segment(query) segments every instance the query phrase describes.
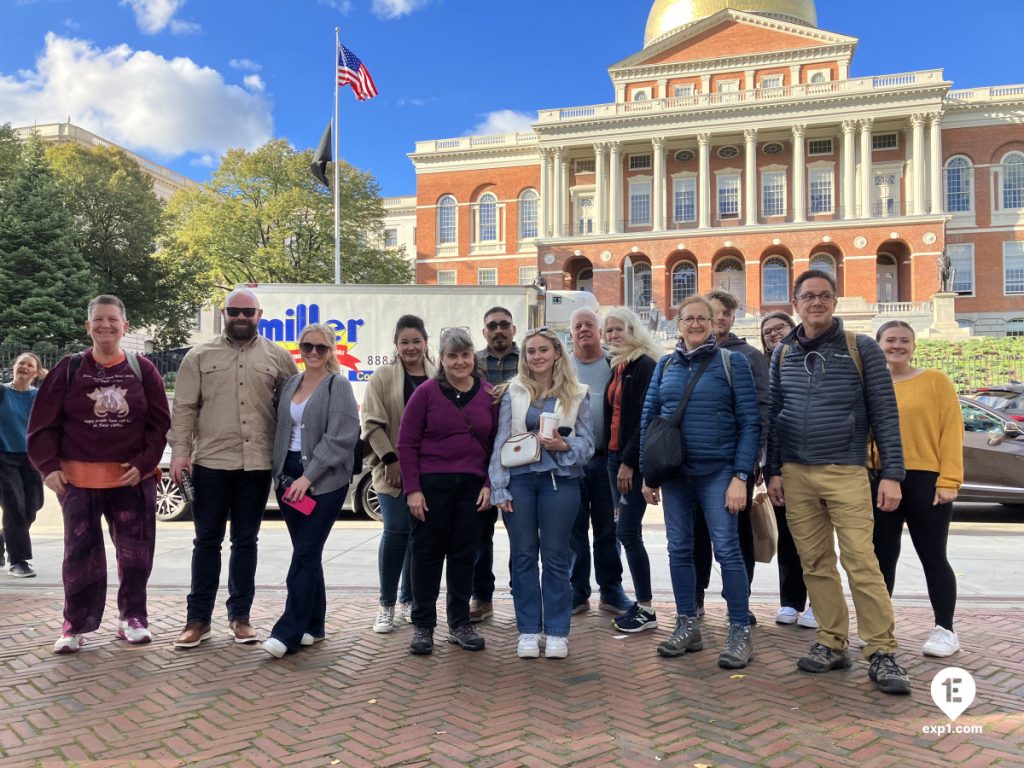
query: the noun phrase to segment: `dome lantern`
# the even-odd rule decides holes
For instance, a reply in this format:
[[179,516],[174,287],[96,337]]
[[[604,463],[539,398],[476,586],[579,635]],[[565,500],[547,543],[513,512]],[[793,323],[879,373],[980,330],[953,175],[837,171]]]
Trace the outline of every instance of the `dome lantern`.
[[644,47],[676,28],[710,16],[726,8],[737,10],[799,24],[816,27],[817,21],[814,0],[654,0],[645,31]]

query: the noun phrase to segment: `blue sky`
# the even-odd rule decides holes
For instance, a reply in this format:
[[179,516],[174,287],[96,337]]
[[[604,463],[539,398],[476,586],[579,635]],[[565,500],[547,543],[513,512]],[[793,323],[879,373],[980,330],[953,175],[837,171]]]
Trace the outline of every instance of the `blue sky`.
[[[539,108],[609,102],[613,97],[606,67],[640,49],[651,0],[592,0],[584,4],[559,0],[518,0],[514,4],[469,0],[23,0],[0,0],[0,121],[18,125],[67,119],[198,180],[206,180],[227,146],[255,147],[271,137],[284,137],[297,147],[315,146],[332,113],[333,27],[341,26],[343,42],[367,63],[381,93],[374,101],[357,103],[348,89],[342,93],[342,154],[352,163],[377,175],[385,195],[413,194],[416,180],[407,155],[419,140],[516,129],[527,124]],[[1024,67],[1016,53],[1024,20],[1024,0],[993,0],[973,4],[949,0],[817,0],[819,27],[860,38],[851,77],[943,67],[956,88],[1024,82]]]

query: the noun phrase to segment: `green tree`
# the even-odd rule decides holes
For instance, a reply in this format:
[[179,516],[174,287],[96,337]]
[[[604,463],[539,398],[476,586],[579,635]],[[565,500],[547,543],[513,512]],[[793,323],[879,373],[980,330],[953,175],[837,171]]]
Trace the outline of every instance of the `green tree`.
[[2,189],[5,183],[10,180],[13,176],[19,161],[22,149],[22,144],[9,123],[4,123],[0,128],[0,189]]
[[[311,151],[294,151],[285,140],[273,140],[253,152],[237,149],[227,151],[216,174],[206,186],[179,191],[168,204],[169,227],[163,242],[165,250],[180,257],[184,253],[199,254],[209,262],[222,291],[247,282],[279,282],[318,283],[334,281],[333,209],[331,191],[315,181],[310,172]],[[406,283],[412,275],[408,264],[398,251],[375,245],[383,231],[383,206],[375,178],[343,162],[339,168],[340,188],[342,276],[346,283]]]
[[12,177],[0,190],[0,342],[40,350],[55,349],[84,341],[84,324],[87,304],[96,291],[95,282],[84,259],[76,248],[74,221],[61,196],[39,138],[33,135],[24,147]]

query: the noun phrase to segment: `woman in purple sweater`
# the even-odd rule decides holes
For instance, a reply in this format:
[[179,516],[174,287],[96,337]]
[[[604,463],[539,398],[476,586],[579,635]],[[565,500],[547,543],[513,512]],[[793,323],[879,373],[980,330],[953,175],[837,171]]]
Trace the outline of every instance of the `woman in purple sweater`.
[[469,601],[472,590],[474,559],[482,513],[490,507],[490,490],[487,471],[497,425],[498,408],[491,395],[491,386],[478,371],[472,339],[464,329],[448,329],[440,335],[440,364],[436,377],[417,388],[408,402],[401,420],[397,449],[407,503],[413,518],[411,538],[412,621],[416,629],[409,651],[415,655],[431,654],[442,570],[447,557],[447,597],[448,641],[467,650],[483,650],[485,643],[469,621]]
[[106,599],[107,573],[101,517],[107,521],[117,558],[119,623],[116,635],[130,643],[148,643],[147,583],[152,569],[155,541],[157,468],[165,446],[170,417],[163,380],[151,361],[123,352],[119,344],[128,327],[123,303],[114,296],[101,295],[90,301],[86,326],[94,347],[62,359],[41,384],[28,424],[28,455],[48,486],[60,499],[64,522],[63,582],[65,594],[63,632],[53,647],[55,653],[75,653],[81,646],[84,634],[99,629]]

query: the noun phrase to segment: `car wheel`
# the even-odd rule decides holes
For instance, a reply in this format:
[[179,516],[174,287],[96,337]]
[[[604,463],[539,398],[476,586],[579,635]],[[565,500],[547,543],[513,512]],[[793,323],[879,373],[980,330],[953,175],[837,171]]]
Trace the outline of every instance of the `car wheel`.
[[383,517],[380,509],[380,505],[375,491],[372,486],[371,477],[369,472],[364,475],[360,483],[357,496],[358,512],[359,512],[378,522],[382,522]]
[[168,473],[163,473],[157,488],[157,519],[163,521],[174,521],[188,519],[191,515],[191,506],[184,498],[179,487],[171,479]]

